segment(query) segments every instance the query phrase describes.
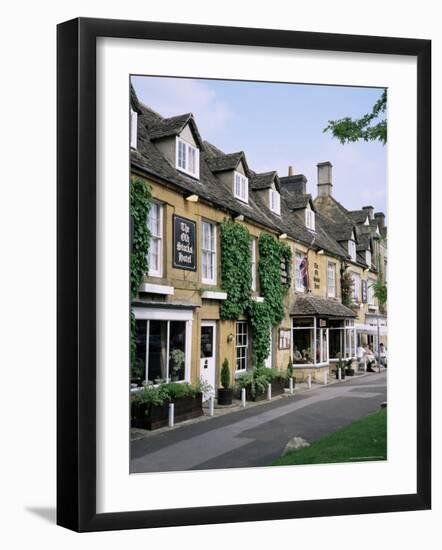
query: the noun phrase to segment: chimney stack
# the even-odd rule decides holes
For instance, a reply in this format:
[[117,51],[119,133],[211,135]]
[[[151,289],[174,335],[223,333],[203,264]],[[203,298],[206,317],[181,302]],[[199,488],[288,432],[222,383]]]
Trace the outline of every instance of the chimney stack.
[[317,163],[318,176],[317,185],[318,196],[332,196],[332,186],[333,188],[332,179],[332,166],[331,162],[327,161],[325,162]]
[[363,206],[362,209],[363,210],[367,213],[368,216],[370,221],[374,219],[373,214],[374,210],[373,206]]
[[377,222],[380,229],[384,228],[385,226],[385,214],[382,212],[378,212],[374,214],[374,216]]
[[288,168],[288,175],[289,177],[294,175],[294,170],[293,166],[290,165]]

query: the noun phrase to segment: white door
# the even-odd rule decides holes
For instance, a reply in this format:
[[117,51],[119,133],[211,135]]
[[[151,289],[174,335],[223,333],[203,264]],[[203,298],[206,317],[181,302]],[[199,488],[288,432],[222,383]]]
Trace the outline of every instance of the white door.
[[216,321],[201,321],[200,348],[200,378],[212,387],[211,392],[206,392],[203,398],[206,400],[215,393],[216,356]]

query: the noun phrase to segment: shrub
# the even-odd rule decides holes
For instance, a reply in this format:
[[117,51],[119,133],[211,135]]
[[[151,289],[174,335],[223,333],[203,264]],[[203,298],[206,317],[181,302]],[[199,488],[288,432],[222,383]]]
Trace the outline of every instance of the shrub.
[[227,358],[225,358],[222,365],[221,374],[221,384],[224,389],[228,389],[230,386],[230,376],[229,363]]
[[171,382],[159,385],[159,386],[148,385],[144,386],[143,390],[131,395],[131,399],[133,403],[152,405],[160,406],[167,403],[172,402],[178,399],[189,396],[194,397],[201,392],[200,384],[193,385],[186,383]]

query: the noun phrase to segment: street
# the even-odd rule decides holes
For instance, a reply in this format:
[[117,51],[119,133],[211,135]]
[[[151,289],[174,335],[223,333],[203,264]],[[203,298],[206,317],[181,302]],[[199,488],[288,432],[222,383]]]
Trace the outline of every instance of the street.
[[131,473],[235,468],[265,466],[280,456],[287,442],[295,436],[299,436],[311,442],[376,410],[387,398],[387,373],[385,371],[327,386],[319,386],[314,389],[248,409],[238,411],[206,421],[192,424],[143,439],[131,441]]

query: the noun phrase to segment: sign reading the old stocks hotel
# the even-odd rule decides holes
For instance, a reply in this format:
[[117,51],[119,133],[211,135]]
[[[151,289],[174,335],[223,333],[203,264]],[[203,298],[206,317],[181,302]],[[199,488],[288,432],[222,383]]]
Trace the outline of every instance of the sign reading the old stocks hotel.
[[174,214],[173,221],[174,229],[173,233],[174,237],[173,244],[173,263],[176,268],[191,270],[196,271],[196,225],[194,221],[175,215]]

